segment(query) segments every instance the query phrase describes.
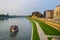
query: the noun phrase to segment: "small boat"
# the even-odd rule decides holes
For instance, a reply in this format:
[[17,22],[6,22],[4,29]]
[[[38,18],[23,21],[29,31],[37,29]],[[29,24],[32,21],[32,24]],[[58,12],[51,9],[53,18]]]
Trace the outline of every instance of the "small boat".
[[18,26],[14,25],[16,26],[12,25],[10,28],[10,32],[15,33],[17,33],[19,29],[18,30]]

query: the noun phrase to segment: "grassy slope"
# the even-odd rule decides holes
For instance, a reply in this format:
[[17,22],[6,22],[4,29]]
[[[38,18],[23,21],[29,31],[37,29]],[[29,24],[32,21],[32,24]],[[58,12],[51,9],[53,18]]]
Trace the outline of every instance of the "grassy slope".
[[48,25],[43,22],[42,22],[39,20],[34,19],[36,20],[34,21],[37,21],[40,25],[46,35],[60,35],[60,32],[54,28]]
[[52,37],[48,37],[48,40],[52,40]]
[[39,37],[37,30],[36,25],[30,18],[29,20],[31,21],[33,28],[33,40],[40,40]]

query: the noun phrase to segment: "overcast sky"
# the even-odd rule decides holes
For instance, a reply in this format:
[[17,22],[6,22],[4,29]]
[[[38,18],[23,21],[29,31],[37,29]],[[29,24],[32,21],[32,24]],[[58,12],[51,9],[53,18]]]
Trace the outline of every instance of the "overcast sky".
[[55,9],[56,6],[60,4],[60,0],[0,0],[0,14],[4,14],[9,13],[11,15],[28,15],[32,14],[33,11],[38,11],[42,13],[46,10],[52,9],[51,10]]

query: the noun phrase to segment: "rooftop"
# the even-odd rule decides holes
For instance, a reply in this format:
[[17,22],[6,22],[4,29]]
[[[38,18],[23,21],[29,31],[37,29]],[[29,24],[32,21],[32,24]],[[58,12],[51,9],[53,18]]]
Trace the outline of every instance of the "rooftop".
[[55,7],[60,7],[60,5],[59,5]]
[[55,11],[53,10],[46,10],[47,12],[51,11]]

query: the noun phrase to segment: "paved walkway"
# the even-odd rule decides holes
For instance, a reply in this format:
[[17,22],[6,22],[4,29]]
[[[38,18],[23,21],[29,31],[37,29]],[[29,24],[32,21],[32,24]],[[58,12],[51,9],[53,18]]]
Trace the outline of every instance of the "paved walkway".
[[39,36],[40,40],[48,40],[46,36],[40,26],[37,22],[33,20],[36,24],[37,29]]
[[33,23],[32,25],[32,31],[31,36],[31,40],[33,40]]
[[46,37],[60,37],[60,36],[52,35],[46,35]]

